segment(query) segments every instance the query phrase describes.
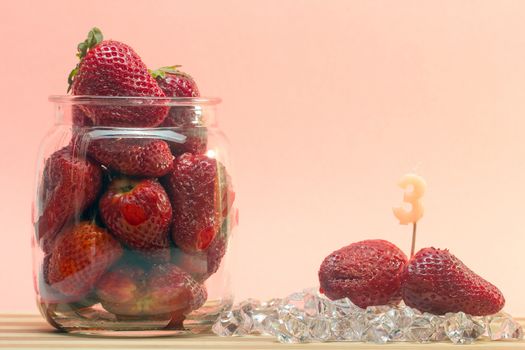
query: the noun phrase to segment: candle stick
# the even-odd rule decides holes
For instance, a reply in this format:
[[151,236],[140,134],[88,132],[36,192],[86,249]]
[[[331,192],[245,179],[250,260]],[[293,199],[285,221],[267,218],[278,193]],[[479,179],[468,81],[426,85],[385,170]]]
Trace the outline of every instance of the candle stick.
[[399,182],[399,186],[405,190],[403,201],[411,206],[410,211],[400,206],[393,209],[394,214],[402,225],[413,223],[411,253],[411,257],[414,255],[415,249],[417,222],[423,216],[424,210],[420,200],[424,193],[426,188],[426,183],[423,178],[415,174],[406,174]]

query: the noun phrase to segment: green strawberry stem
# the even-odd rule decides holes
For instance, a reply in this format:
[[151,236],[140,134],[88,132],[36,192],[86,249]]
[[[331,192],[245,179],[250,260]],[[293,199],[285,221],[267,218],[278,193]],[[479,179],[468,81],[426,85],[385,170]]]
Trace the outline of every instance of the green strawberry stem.
[[159,77],[161,78],[165,78],[166,73],[178,74],[182,73],[177,69],[183,66],[179,65],[172,65],[174,66],[169,66],[161,67],[155,70],[151,70],[149,71],[153,78],[155,79]]
[[416,233],[417,228],[417,221],[413,223],[412,240],[411,248],[411,252],[410,257],[412,258],[414,256],[415,252]]
[[74,78],[78,72],[82,59],[84,58],[89,50],[98,44],[103,41],[103,35],[100,29],[94,26],[88,33],[87,39],[77,45],[77,53],[76,55],[79,59],[79,61],[74,69],[70,73],[68,77],[68,86],[67,93],[71,90]]

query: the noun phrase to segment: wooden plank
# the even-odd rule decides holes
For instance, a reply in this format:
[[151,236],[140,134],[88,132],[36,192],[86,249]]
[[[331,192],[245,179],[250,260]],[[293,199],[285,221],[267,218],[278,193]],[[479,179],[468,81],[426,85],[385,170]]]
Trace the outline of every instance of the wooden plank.
[[[29,340],[6,340],[0,337],[0,348],[36,349],[59,348],[70,348],[87,349],[91,348],[102,349],[233,349],[306,349],[317,350],[330,349],[334,350],[351,349],[359,350],[376,349],[399,350],[428,348],[446,350],[458,349],[456,345],[449,343],[416,344],[408,343],[390,343],[386,345],[367,343],[354,343],[346,342],[299,344],[280,344],[268,338],[261,338],[254,341],[248,341],[244,338],[229,339],[216,337],[212,340],[206,341],[198,337],[192,340],[183,340],[176,338],[171,338],[165,341],[161,341],[157,338],[120,340],[110,339],[97,340],[91,337],[81,341],[69,336],[65,339],[45,340],[41,339]],[[471,346],[480,349],[525,349],[525,344],[521,342],[478,342]]]
[[[113,338],[73,335],[57,332],[51,327],[38,315],[27,315],[5,314],[0,316],[0,349],[20,349],[24,350],[49,349],[68,349],[77,348],[82,350],[97,349],[129,349],[133,350],[154,349],[186,349],[190,350],[207,349],[300,349],[322,350],[327,349],[335,350],[350,349],[382,349],[393,350],[422,349],[422,347],[430,349],[458,349],[457,345],[448,342],[444,343],[419,344],[413,343],[391,343],[384,345],[370,343],[350,342],[317,343],[305,344],[280,344],[270,337],[255,336],[239,337],[228,337],[224,338],[211,335],[190,335],[149,338]],[[495,342],[479,341],[471,346],[477,349],[525,349],[525,341],[501,341]],[[525,319],[519,319],[524,323]]]

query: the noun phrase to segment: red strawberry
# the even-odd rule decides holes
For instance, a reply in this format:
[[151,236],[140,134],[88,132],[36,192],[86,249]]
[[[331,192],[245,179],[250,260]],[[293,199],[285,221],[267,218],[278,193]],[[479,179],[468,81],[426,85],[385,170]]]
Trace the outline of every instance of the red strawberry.
[[325,258],[319,269],[320,291],[333,300],[347,297],[356,305],[363,308],[374,305],[397,304],[401,301],[401,286],[404,268],[407,261],[405,254],[395,245],[385,240],[367,240],[355,243],[335,251]]
[[[186,142],[182,144],[176,143],[170,143],[172,150],[175,154],[181,154],[187,152],[201,154],[205,153],[207,148],[207,129],[202,126],[201,115],[202,111],[198,107],[192,106],[172,106],[161,127],[174,127],[178,128],[180,132],[187,136]],[[197,85],[193,78],[188,74],[178,70],[179,66],[161,67],[151,73],[152,74],[167,97],[199,97],[200,95]]]
[[71,301],[75,301],[75,297],[66,296],[59,292],[49,285],[49,281],[48,277],[50,258],[51,260],[51,255],[49,254],[44,257],[39,273],[37,281],[38,291],[40,297],[43,302],[48,303],[67,303]]
[[402,286],[403,300],[408,306],[416,308],[422,312],[429,312],[435,314],[444,314],[448,312],[463,312],[471,315],[482,316],[496,313],[502,309],[505,303],[505,299],[499,289],[476,274],[447,250],[432,248],[423,248],[407,263],[405,281]]
[[[175,263],[185,271],[189,273],[193,278],[199,282],[202,282],[206,280],[215,273],[216,273],[220,266],[220,264],[226,252],[228,240],[227,232],[222,232],[218,234],[205,251],[191,254],[185,253],[181,251],[175,257]],[[225,221],[221,230],[222,231],[226,230],[227,222]]]
[[[195,154],[204,154],[207,150],[207,146],[208,139],[207,128],[202,126],[181,127],[181,126],[174,125],[170,122],[166,122],[168,123],[163,123],[162,127],[175,127],[174,131],[183,135],[187,137],[184,143],[168,142],[171,150],[174,155],[180,155],[187,152]],[[186,108],[184,107],[170,107],[173,108]]]
[[105,230],[89,222],[82,222],[64,232],[59,236],[53,248],[51,257],[49,263],[47,278],[50,285],[55,289],[68,296],[76,296],[80,297],[87,294],[94,286],[98,280],[113,263],[119,259],[122,254],[122,249],[119,243]]
[[[171,264],[158,265],[153,267],[149,274],[148,283],[151,297],[156,301],[154,306],[162,310],[166,310],[175,311],[180,310],[185,313],[195,310],[202,306],[207,299],[207,293],[205,287],[197,282],[189,275],[175,265]],[[172,293],[175,287],[182,291],[179,293]],[[184,307],[179,307],[183,305],[187,305]]]
[[220,228],[221,220],[221,211],[218,190],[219,178],[217,172],[217,161],[204,155],[196,155],[186,152],[175,160],[174,171],[164,178],[164,183],[172,201],[173,213],[172,238],[178,247],[186,253],[192,253],[206,250],[215,237]]
[[207,272],[203,277],[202,275],[203,280],[208,278],[215,273],[216,273],[220,266],[220,264],[226,252],[228,241],[228,236],[225,234],[219,234],[210,245],[207,251]]
[[77,127],[88,127],[93,125],[92,121],[85,113],[80,107],[79,105],[73,105],[71,110],[72,116],[72,121],[74,126]]
[[49,305],[54,303],[56,308],[66,309],[77,309],[92,306],[98,302],[94,295],[90,294],[83,296],[67,296],[61,293],[50,285],[48,277],[49,265],[51,258],[51,254],[44,256],[39,272],[37,280],[38,292],[41,302]]
[[108,228],[123,244],[132,249],[139,251],[147,256],[164,261],[168,261],[170,244],[169,237],[169,231],[172,215],[172,208],[168,197],[163,187],[154,179],[133,179],[122,177],[112,181],[107,191],[100,200],[99,207],[101,217]]
[[219,179],[222,198],[222,223],[220,231],[216,236],[207,249],[203,251],[195,253],[184,253],[176,248],[174,256],[174,262],[184,270],[191,274],[193,278],[200,282],[205,281],[219,269],[222,260],[226,252],[230,231],[235,224],[235,219],[230,210],[234,201],[235,193],[232,188],[231,179],[223,165],[219,163]]
[[54,238],[64,227],[68,222],[75,218],[79,218],[82,212],[94,202],[100,191],[102,183],[102,172],[99,166],[90,161],[71,154],[71,149],[67,147],[54,153],[46,162],[43,175],[43,184],[39,195],[42,206],[42,213],[37,222],[37,236],[40,244],[45,252],[49,252]]
[[101,139],[92,141],[88,147],[88,153],[91,157],[110,169],[123,174],[132,176],[155,177],[163,176],[169,173],[173,168],[173,162],[174,158],[167,143],[161,140],[151,139],[117,138],[119,139]]
[[173,264],[155,265],[149,272],[138,267],[128,266],[118,267],[108,272],[102,277],[97,286],[97,295],[106,310],[117,315],[135,316],[171,314],[173,318],[178,318],[202,306],[207,298],[206,290],[203,285],[199,284],[186,273]]
[[[113,40],[102,41],[102,34],[96,27],[89,32],[87,40],[78,45],[80,62],[69,76],[70,87],[75,95],[116,96],[151,97],[164,97],[165,95],[149,72],[147,68],[135,51],[126,44]],[[141,106],[117,105],[113,103],[112,105],[80,105],[82,109],[95,125],[110,126],[139,127],[153,127],[159,125],[167,115],[169,109],[165,106]]]
[[151,72],[152,76],[156,79],[160,87],[168,97],[199,97],[200,95],[199,90],[195,81],[190,75],[179,70],[180,65],[171,66],[163,67]]

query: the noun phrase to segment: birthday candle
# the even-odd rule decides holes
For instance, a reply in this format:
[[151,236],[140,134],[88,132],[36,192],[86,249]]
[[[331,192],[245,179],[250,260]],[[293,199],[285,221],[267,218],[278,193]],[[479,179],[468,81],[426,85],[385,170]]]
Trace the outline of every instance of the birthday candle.
[[405,190],[403,201],[411,206],[410,211],[400,206],[393,209],[394,214],[402,225],[406,225],[411,223],[415,223],[424,215],[424,208],[420,201],[420,199],[423,195],[426,189],[426,183],[423,178],[415,174],[405,174],[399,182],[399,186]]

